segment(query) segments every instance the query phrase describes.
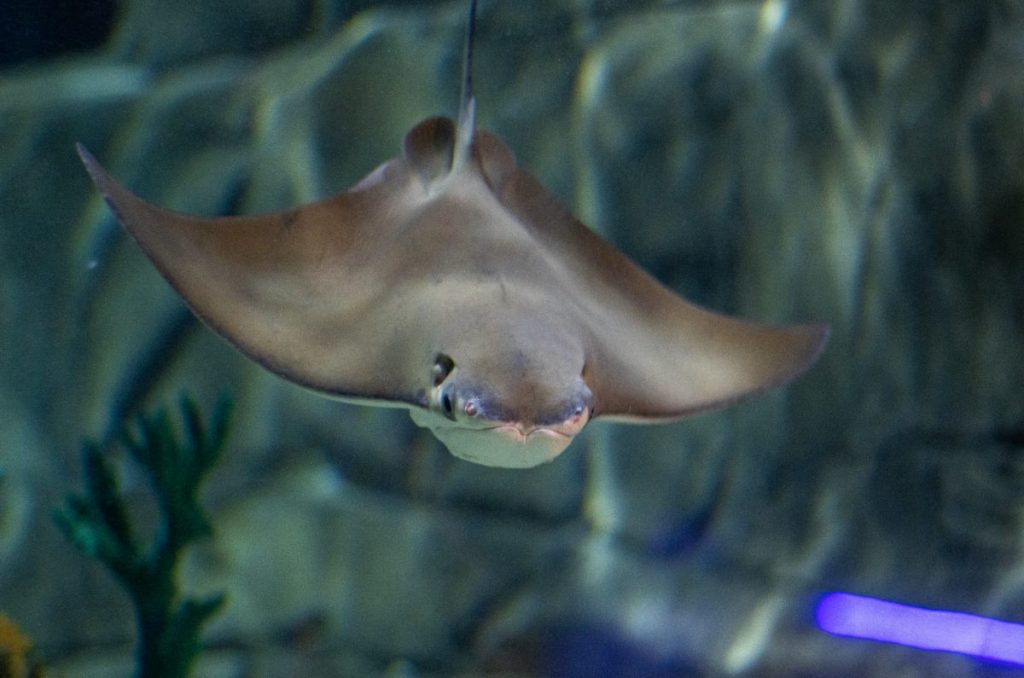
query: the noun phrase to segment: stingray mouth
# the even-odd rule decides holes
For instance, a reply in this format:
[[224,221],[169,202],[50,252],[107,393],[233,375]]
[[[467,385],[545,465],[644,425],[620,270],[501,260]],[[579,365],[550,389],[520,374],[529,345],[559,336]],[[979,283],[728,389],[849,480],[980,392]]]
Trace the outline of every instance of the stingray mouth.
[[565,421],[553,424],[535,425],[517,422],[503,423],[488,428],[488,430],[505,438],[514,443],[528,444],[528,443],[547,439],[553,441],[569,441],[578,434],[589,419],[589,408],[583,408]]
[[440,415],[427,410],[411,410],[410,414],[415,422],[430,429],[437,437],[456,457],[488,466],[510,468],[529,468],[551,461],[564,451],[587,422],[590,413],[588,408],[582,407],[562,422],[539,424],[501,421],[479,422],[477,426],[468,426],[456,424]]
[[518,424],[504,424],[498,426],[490,427],[489,430],[497,434],[505,437],[514,442],[525,444],[529,442],[533,439],[550,437],[556,439],[570,439],[572,435],[560,432],[548,427],[524,427]]

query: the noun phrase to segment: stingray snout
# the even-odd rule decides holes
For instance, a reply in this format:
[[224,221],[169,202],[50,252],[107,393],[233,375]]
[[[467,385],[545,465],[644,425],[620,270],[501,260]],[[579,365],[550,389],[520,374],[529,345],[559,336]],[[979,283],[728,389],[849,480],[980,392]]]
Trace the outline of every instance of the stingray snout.
[[525,443],[538,438],[556,438],[571,439],[582,430],[589,419],[590,411],[589,407],[581,403],[574,408],[571,415],[565,420],[553,423],[537,424],[526,422],[510,422],[502,424],[493,428],[494,431],[515,442]]

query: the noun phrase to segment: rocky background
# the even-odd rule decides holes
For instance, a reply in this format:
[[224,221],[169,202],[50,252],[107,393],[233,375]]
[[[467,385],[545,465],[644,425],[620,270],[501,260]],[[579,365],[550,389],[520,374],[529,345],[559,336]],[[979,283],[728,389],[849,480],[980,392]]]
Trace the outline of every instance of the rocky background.
[[[815,629],[812,610],[821,593],[837,589],[1024,622],[1024,5],[1017,0],[937,1],[482,0],[476,69],[479,122],[507,140],[523,164],[588,222],[675,290],[714,309],[768,321],[827,320],[834,335],[821,364],[792,387],[725,412],[652,429],[596,423],[555,463],[529,472],[487,469],[456,460],[402,414],[324,401],[258,370],[195,321],[112,220],[73,153],[81,140],[127,185],[156,203],[204,214],[266,211],[345,189],[397,151],[403,133],[423,116],[456,112],[464,2],[303,0],[124,0],[118,3],[18,3],[0,26],[0,605],[35,640],[55,676],[127,675],[134,631],[126,599],[104,570],[72,549],[55,528],[50,513],[80,483],[79,440],[105,434],[123,413],[191,391],[205,404],[227,389],[238,401],[231,449],[206,490],[217,538],[192,553],[183,573],[193,591],[227,589],[230,603],[211,625],[198,676],[477,675],[989,676],[1007,671],[968,658],[832,637]],[[126,466],[143,514],[149,498]]]

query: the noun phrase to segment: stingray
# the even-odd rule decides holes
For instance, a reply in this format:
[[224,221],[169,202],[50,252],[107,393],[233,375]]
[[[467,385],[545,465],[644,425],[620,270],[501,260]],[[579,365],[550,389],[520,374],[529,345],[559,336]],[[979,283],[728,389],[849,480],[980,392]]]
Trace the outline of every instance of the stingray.
[[126,231],[199,318],[250,358],[285,379],[333,398],[370,405],[407,408],[416,424],[429,429],[457,457],[489,466],[527,468],[555,459],[589,421],[599,418],[638,423],[665,422],[724,406],[786,383],[807,369],[822,351],[829,330],[822,324],[779,326],[747,322],[708,311],[682,299],[581,223],[529,173],[519,167],[511,150],[494,134],[476,128],[471,82],[475,0],[471,1],[467,24],[462,95],[457,121],[437,116],[418,123],[404,138],[401,155],[382,164],[352,188],[328,198],[274,214],[204,218],[166,210],[141,199],[116,182],[82,145],[77,147],[88,173]]

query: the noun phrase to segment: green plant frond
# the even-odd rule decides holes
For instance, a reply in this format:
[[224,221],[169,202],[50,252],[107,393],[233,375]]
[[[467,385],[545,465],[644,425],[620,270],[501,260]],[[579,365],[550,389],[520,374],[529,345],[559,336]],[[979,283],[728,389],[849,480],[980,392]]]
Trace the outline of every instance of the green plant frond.
[[172,627],[187,632],[187,637],[177,637],[172,640],[177,644],[187,642],[188,637],[197,638],[196,631],[225,604],[227,598],[222,594],[216,594],[198,600],[194,599],[189,599],[182,602],[175,612]]
[[82,452],[88,495],[95,510],[96,519],[102,521],[117,540],[129,550],[135,550],[133,535],[125,512],[125,508],[120,499],[120,492],[117,480],[110,464],[98,445],[88,441],[83,444]]
[[195,454],[196,460],[206,448],[205,429],[199,409],[194,399],[185,395],[180,398],[179,407],[186,434],[186,440],[189,447]]
[[159,513],[159,522],[152,546],[143,554],[134,539],[129,510],[105,449],[95,442],[85,442],[82,447],[86,484],[86,495],[70,495],[53,516],[59,527],[78,549],[103,563],[123,585],[135,607],[139,631],[138,676],[145,678],[184,678],[201,647],[199,629],[224,603],[223,594],[200,599],[180,598],[175,574],[182,550],[195,541],[213,535],[212,524],[197,500],[202,481],[219,457],[227,437],[231,408],[231,400],[221,397],[206,426],[196,401],[186,396],[180,400],[181,432],[180,436],[166,408],[139,415],[132,424],[123,426],[117,440],[147,473]]

